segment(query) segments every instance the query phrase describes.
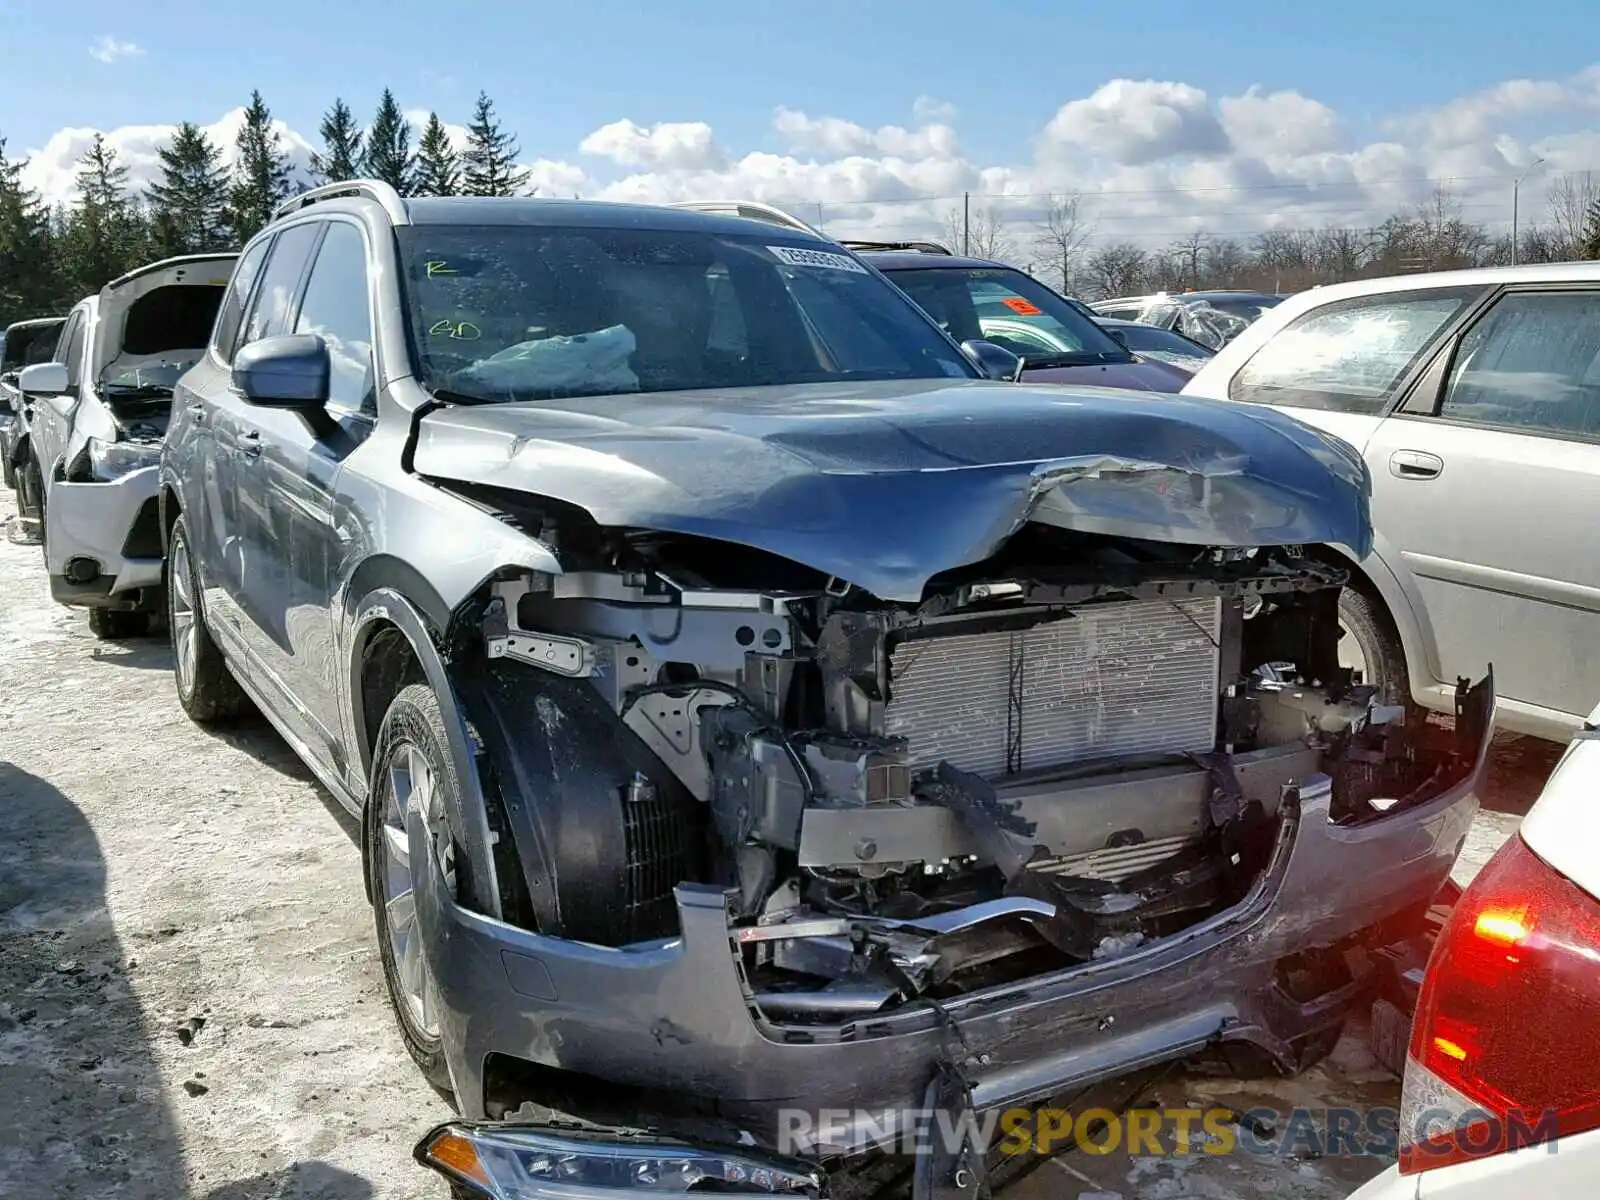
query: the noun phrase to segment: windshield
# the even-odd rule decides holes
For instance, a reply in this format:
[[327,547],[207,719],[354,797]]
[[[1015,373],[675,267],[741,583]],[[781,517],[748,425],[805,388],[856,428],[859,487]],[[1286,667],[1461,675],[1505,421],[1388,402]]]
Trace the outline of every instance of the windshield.
[[942,267],[890,271],[892,280],[946,329],[956,341],[989,340],[1026,359],[1030,368],[1128,361],[1130,356],[1070,302],[1028,275],[1014,269]]
[[449,401],[470,402],[549,399],[574,396],[827,382],[977,377],[976,369],[893,290],[851,256],[794,240],[782,230],[750,236],[707,232],[575,227],[421,225],[397,230],[407,277],[407,301],[423,384]]
[[1282,297],[1272,296],[1253,296],[1245,298],[1225,298],[1212,296],[1207,298],[1207,302],[1213,307],[1227,314],[1252,322],[1282,301]]

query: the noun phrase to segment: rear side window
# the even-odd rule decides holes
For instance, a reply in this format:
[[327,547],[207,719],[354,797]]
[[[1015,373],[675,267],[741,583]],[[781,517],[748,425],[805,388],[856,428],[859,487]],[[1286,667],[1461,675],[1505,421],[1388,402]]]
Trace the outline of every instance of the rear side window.
[[324,226],[321,221],[292,226],[277,236],[247,317],[243,334],[238,343],[239,348],[266,337],[290,333],[290,314],[313,247]]
[[1509,294],[1502,299],[1460,339],[1439,413],[1440,417],[1513,430],[1582,437],[1600,437],[1600,293],[1591,292]]
[[1478,291],[1472,288],[1452,291],[1371,296],[1328,305],[1300,316],[1264,344],[1231,381],[1228,394],[1233,400],[1319,410],[1368,414],[1380,414],[1415,362]]
[[262,262],[271,243],[271,239],[265,239],[246,252],[239,261],[218,314],[212,341],[213,350],[225,361],[230,361],[253,284],[259,273]]

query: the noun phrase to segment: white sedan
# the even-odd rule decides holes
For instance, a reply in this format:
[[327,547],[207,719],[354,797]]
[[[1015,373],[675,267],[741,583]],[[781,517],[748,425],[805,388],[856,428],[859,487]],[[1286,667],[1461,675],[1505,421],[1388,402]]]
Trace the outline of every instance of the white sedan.
[[1600,803],[1600,707],[1569,746],[1522,825],[1465,891],[1433,952],[1418,1000],[1403,1083],[1399,1163],[1356,1193],[1350,1200],[1521,1200],[1588,1200],[1600,1190]]

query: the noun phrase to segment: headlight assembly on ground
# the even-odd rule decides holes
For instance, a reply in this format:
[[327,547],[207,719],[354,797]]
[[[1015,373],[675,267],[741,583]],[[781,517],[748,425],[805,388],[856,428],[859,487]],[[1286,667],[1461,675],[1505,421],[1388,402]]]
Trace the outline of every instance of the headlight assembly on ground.
[[451,1123],[432,1129],[415,1148],[416,1158],[470,1192],[494,1200],[611,1200],[626,1195],[643,1197],[713,1190],[721,1194],[813,1197],[821,1194],[822,1178],[803,1164],[772,1159],[736,1148],[697,1147],[661,1138],[635,1140],[625,1135],[556,1131],[528,1126]]
[[156,465],[160,462],[161,447],[159,443],[121,441],[107,442],[91,437],[86,445],[94,478],[108,481],[116,479],[140,469]]

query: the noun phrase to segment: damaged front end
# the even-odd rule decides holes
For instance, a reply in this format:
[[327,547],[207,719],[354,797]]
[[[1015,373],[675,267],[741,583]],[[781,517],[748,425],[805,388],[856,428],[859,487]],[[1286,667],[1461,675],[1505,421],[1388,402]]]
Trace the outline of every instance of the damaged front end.
[[[516,1118],[524,1101],[588,1080],[561,1109],[611,1124],[693,1110],[685,1141],[797,1154],[790,1171],[861,1156],[916,1112],[989,1113],[1219,1047],[1254,1051],[1277,1070],[1300,1070],[1362,994],[1362,954],[1426,908],[1465,838],[1493,719],[1493,683],[1461,683],[1453,726],[1382,704],[1338,662],[1340,558],[1299,543],[1245,545],[1247,470],[1221,482],[1158,463],[1102,460],[1091,470],[1021,472],[1025,503],[987,554],[876,572],[883,579],[924,575],[917,599],[886,599],[839,574],[756,543],[735,544],[675,528],[604,525],[579,506],[479,484],[444,485],[554,550],[564,574],[507,573],[462,613],[457,632],[464,705],[479,741],[504,877],[503,921],[469,912],[428,883],[419,902],[434,974],[459,1020],[444,1032],[463,1110],[539,1147],[550,1125]],[[786,1142],[778,1130],[795,1112],[836,1108],[854,1116]],[[943,1183],[982,1176],[972,1147],[923,1162]],[[1341,530],[1365,542],[1365,502],[1340,495],[1361,520]],[[1207,529],[1231,534],[1212,543],[1173,539]]]

